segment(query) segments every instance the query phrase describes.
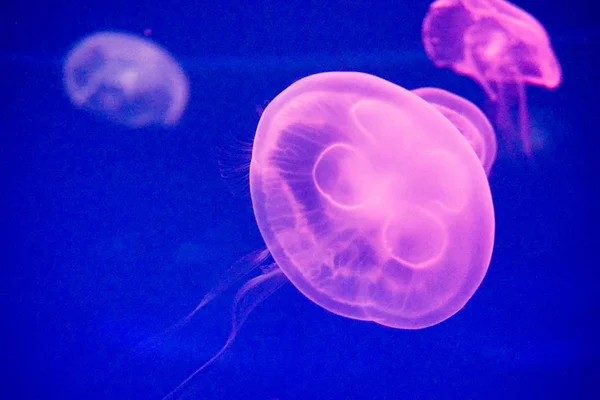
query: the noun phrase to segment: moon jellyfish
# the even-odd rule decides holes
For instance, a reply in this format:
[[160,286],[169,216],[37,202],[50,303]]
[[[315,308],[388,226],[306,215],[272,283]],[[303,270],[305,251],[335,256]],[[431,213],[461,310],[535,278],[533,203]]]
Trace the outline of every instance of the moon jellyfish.
[[501,0],[437,0],[431,4],[422,24],[422,38],[426,53],[436,66],[449,68],[459,74],[471,77],[483,88],[487,96],[497,107],[496,122],[504,134],[512,136],[514,129],[511,106],[515,100],[518,105],[518,124],[522,150],[530,156],[532,151],[531,133],[527,108],[525,84],[535,85],[553,89],[560,85],[562,78],[561,68],[550,43],[549,37],[543,26],[531,15],[511,3]]
[[329,311],[349,318],[372,321],[393,328],[418,329],[434,325],[452,316],[469,300],[483,279],[490,261],[494,235],[493,204],[487,179],[478,159],[466,140],[446,118],[418,96],[385,80],[364,73],[333,72],[313,75],[296,82],[281,93],[268,105],[260,120],[255,137],[250,170],[250,185],[253,207],[258,226],[270,252],[280,269],[305,296]]
[[495,134],[492,125],[482,111],[475,105],[469,101],[453,93],[437,88],[420,88],[412,91],[412,92],[428,102],[438,109],[463,135],[467,140],[475,152],[488,176],[495,160],[497,147]]
[[180,120],[188,101],[189,83],[183,70],[170,54],[148,39],[124,33],[100,32],[83,39],[67,55],[63,70],[66,91],[73,105],[103,117],[113,122],[133,128],[152,126],[173,126]]
[[[458,312],[474,294],[486,274],[492,254],[495,220],[490,188],[481,163],[467,141],[446,117],[418,96],[392,83],[368,74],[353,72],[329,72],[309,76],[293,83],[268,104],[261,116],[254,139],[250,169],[250,190],[255,219],[268,249],[252,254],[230,270],[216,289],[209,293],[188,319],[216,295],[257,265],[262,265],[262,274],[248,281],[237,294],[234,303],[233,327],[226,343],[216,355],[198,369],[167,397],[171,395],[223,353],[250,312],[257,304],[288,280],[308,298],[328,311],[347,318],[369,321],[398,329],[421,329],[440,323]],[[263,264],[270,254],[275,262]]]

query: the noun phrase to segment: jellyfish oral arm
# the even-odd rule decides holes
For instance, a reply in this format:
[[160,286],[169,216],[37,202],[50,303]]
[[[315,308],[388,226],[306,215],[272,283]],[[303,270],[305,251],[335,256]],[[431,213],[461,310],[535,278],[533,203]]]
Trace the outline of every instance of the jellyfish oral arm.
[[528,156],[532,156],[531,128],[529,120],[529,114],[527,108],[527,103],[526,88],[523,83],[517,83],[518,101],[518,108],[519,128],[519,132],[521,140],[523,152]]
[[255,307],[272,294],[288,281],[284,273],[275,264],[271,264],[262,270],[267,272],[250,280],[239,290],[234,299],[232,321],[232,327],[228,337],[225,343],[219,351],[163,398],[163,400],[171,399],[178,392],[192,379],[201,372],[216,361],[230,346],[235,338],[237,333]]
[[161,341],[165,337],[174,333],[185,325],[202,309],[215,298],[231,287],[234,284],[262,265],[269,255],[268,250],[264,249],[254,251],[235,262],[223,273],[218,282],[202,299],[194,309],[184,317],[174,324],[163,331],[144,340],[136,345],[133,350],[134,353],[144,352],[155,348]]

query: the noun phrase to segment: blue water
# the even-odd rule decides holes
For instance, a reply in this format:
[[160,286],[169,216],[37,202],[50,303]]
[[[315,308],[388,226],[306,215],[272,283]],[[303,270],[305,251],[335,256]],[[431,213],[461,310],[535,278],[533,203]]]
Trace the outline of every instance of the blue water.
[[[10,4],[0,21],[8,31],[0,40],[2,115],[0,120],[1,226],[4,313],[2,322],[4,371],[0,383],[1,399],[160,399],[219,349],[229,330],[231,300],[236,291],[228,291],[195,317],[191,324],[144,352],[132,353],[136,344],[168,327],[194,308],[224,269],[241,256],[264,246],[254,221],[249,196],[233,196],[219,174],[217,154],[233,137],[251,141],[259,118],[255,110],[298,78],[326,70],[355,70],[372,73],[407,88],[436,85],[464,96],[484,107],[483,93],[471,80],[434,67],[427,59],[420,44],[420,26],[428,1],[273,1],[77,2],[68,0],[59,4],[42,2]],[[533,120],[544,146],[533,160],[502,155],[493,167],[490,183],[495,206],[497,231],[493,259],[483,284],[463,310],[438,326],[418,331],[395,330],[330,314],[305,298],[289,283],[256,308],[223,358],[193,380],[180,395],[192,399],[600,399],[597,383],[600,373],[599,326],[600,310],[598,239],[598,152],[597,71],[598,25],[585,0],[553,5],[531,0],[516,3],[535,15],[548,29],[563,68],[564,83],[554,92],[532,87],[528,93]],[[118,30],[141,34],[146,27],[152,29],[152,39],[173,53],[187,71],[191,84],[191,102],[177,129],[127,130],[73,108],[62,89],[61,60],[76,41],[98,30]]]

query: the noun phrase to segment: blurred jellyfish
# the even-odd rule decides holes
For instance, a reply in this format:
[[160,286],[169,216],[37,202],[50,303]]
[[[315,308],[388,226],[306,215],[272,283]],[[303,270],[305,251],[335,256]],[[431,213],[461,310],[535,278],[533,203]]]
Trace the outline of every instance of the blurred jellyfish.
[[471,77],[480,84],[488,97],[497,107],[497,123],[504,134],[512,135],[514,130],[511,106],[515,95],[518,106],[518,123],[522,150],[530,156],[532,152],[531,131],[527,109],[525,85],[529,84],[554,89],[560,85],[562,78],[561,68],[550,43],[549,37],[543,26],[533,17],[523,10],[508,2],[501,0],[437,0],[431,4],[422,25],[422,38],[426,53],[436,66],[449,68],[459,74]]
[[[368,74],[352,72],[330,72],[309,76],[292,84],[268,104],[261,116],[255,136],[250,167],[250,189],[254,214],[267,249],[251,254],[231,268],[220,283],[183,322],[187,320],[219,293],[258,265],[263,273],[248,281],[237,294],[234,302],[233,327],[225,344],[218,353],[197,370],[167,397],[171,396],[183,385],[218,358],[229,346],[243,322],[254,307],[288,280],[308,298],[328,311],[348,318],[375,322],[392,328],[419,329],[438,324],[458,312],[477,290],[487,271],[491,259],[495,224],[492,199],[486,175],[473,149],[447,118],[418,96],[392,83]],[[270,254],[275,262],[265,262]]]
[[179,121],[184,111],[188,100],[189,84],[184,72],[171,55],[148,39],[124,33],[100,32],[83,39],[68,54],[63,68],[64,82],[67,94],[74,105],[119,124],[133,128],[152,126],[173,126]]
[[412,91],[438,109],[463,135],[467,140],[475,152],[479,159],[488,176],[496,157],[497,146],[495,134],[492,126],[487,118],[481,110],[475,105],[469,101],[453,93],[437,88],[420,88]]

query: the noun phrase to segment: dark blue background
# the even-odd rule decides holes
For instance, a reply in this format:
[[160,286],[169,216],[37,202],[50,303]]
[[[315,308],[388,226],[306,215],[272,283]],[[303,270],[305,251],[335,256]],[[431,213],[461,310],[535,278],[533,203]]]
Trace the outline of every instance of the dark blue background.
[[[234,135],[251,141],[258,119],[255,108],[304,75],[330,70],[357,70],[381,76],[407,88],[438,85],[484,105],[483,93],[471,80],[434,67],[425,56],[420,41],[420,25],[429,2],[329,0],[99,2],[95,1],[11,2],[1,16],[0,50],[2,114],[0,121],[1,209],[3,291],[1,399],[159,399],[220,348],[229,330],[231,290],[199,314],[189,326],[162,341],[155,349],[136,355],[128,350],[189,312],[216,281],[218,273],[244,254],[264,246],[254,221],[249,196],[233,197],[218,173],[217,154]],[[288,284],[256,309],[223,359],[197,377],[183,392],[185,398],[211,399],[587,399],[598,398],[600,290],[598,251],[598,151],[597,50],[600,45],[596,14],[584,0],[556,3],[529,0],[517,2],[546,25],[563,68],[564,84],[554,92],[531,87],[528,102],[545,144],[533,160],[501,156],[489,177],[495,204],[497,230],[493,259],[482,286],[463,310],[438,326],[418,331],[400,331],[333,315],[313,304]],[[191,80],[191,102],[177,130],[126,130],[72,108],[62,89],[61,59],[77,40],[98,30],[123,30],[139,34],[151,27],[153,39],[178,56]]]

